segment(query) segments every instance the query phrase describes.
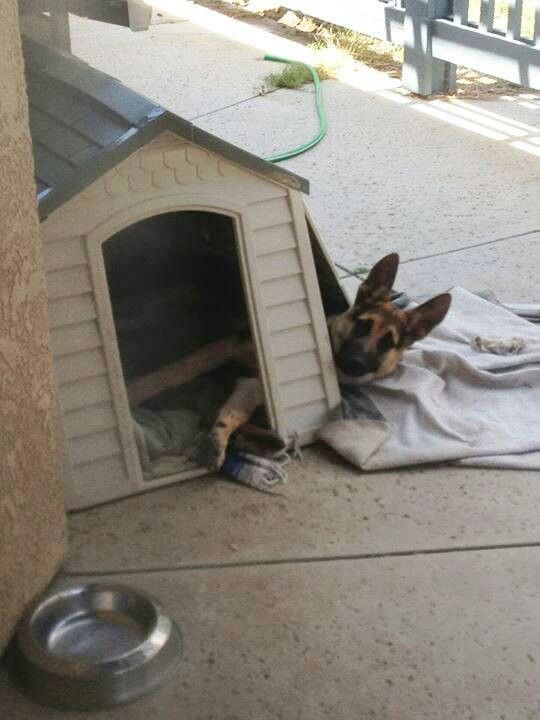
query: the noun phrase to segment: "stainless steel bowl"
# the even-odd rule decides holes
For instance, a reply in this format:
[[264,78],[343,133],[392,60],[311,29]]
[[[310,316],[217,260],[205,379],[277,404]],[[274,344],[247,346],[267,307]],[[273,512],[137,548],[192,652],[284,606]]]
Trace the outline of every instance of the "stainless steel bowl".
[[25,616],[14,639],[11,666],[22,689],[38,702],[65,709],[87,710],[104,708],[134,700],[152,691],[174,673],[181,656],[181,637],[176,625],[163,611],[157,602],[141,592],[125,586],[102,584],[87,584],[73,586],[57,591],[40,600]]

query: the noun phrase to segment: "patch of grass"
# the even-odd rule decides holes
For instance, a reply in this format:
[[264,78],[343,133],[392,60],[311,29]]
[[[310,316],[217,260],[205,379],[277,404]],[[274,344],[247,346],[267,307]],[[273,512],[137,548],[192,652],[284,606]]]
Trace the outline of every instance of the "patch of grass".
[[281,88],[296,89],[307,83],[311,82],[312,79],[309,71],[305,66],[301,65],[291,64],[292,65],[287,65],[279,72],[269,74],[266,79],[268,84],[269,85],[276,88]]
[[[267,85],[274,88],[281,88],[296,89],[305,84],[312,82],[312,77],[310,72],[304,65],[298,64],[286,65],[280,72],[269,74],[266,78]],[[328,79],[330,76],[324,67],[317,65],[315,68],[321,80]]]

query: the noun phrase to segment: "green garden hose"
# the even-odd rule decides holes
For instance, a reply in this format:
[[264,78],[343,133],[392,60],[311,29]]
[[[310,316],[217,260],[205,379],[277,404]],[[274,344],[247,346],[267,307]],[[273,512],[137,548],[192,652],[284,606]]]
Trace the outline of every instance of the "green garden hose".
[[270,61],[283,63],[301,65],[307,68],[312,77],[315,89],[315,102],[319,125],[319,131],[312,139],[298,147],[266,158],[270,162],[274,163],[294,157],[310,149],[320,142],[326,133],[327,127],[327,123],[322,101],[322,91],[319,78],[315,68],[308,64],[272,55],[265,55],[264,59]]

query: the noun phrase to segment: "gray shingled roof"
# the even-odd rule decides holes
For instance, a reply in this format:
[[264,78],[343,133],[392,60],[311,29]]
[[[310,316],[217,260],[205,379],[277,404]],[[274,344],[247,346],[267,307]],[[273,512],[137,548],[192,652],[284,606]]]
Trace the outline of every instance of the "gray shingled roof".
[[273,181],[307,193],[310,186],[307,180],[206,132],[130,89],[118,81],[69,54],[53,50],[25,38],[23,44],[25,59],[39,212],[42,219],[137,149],[167,130]]

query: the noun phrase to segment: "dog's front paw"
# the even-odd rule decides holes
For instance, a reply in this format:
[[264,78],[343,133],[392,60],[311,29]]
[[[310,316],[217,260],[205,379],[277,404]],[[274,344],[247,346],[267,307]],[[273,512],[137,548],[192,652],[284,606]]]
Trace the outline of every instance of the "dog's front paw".
[[250,432],[250,429],[243,426],[231,437],[231,444],[234,449],[239,452],[249,453],[255,455],[268,458],[272,458],[287,450],[287,444],[283,439],[276,431],[257,428],[256,432]]
[[208,433],[202,433],[196,439],[189,453],[190,459],[206,467],[212,471],[216,471],[220,469],[224,462],[226,449],[215,432],[211,431]]

